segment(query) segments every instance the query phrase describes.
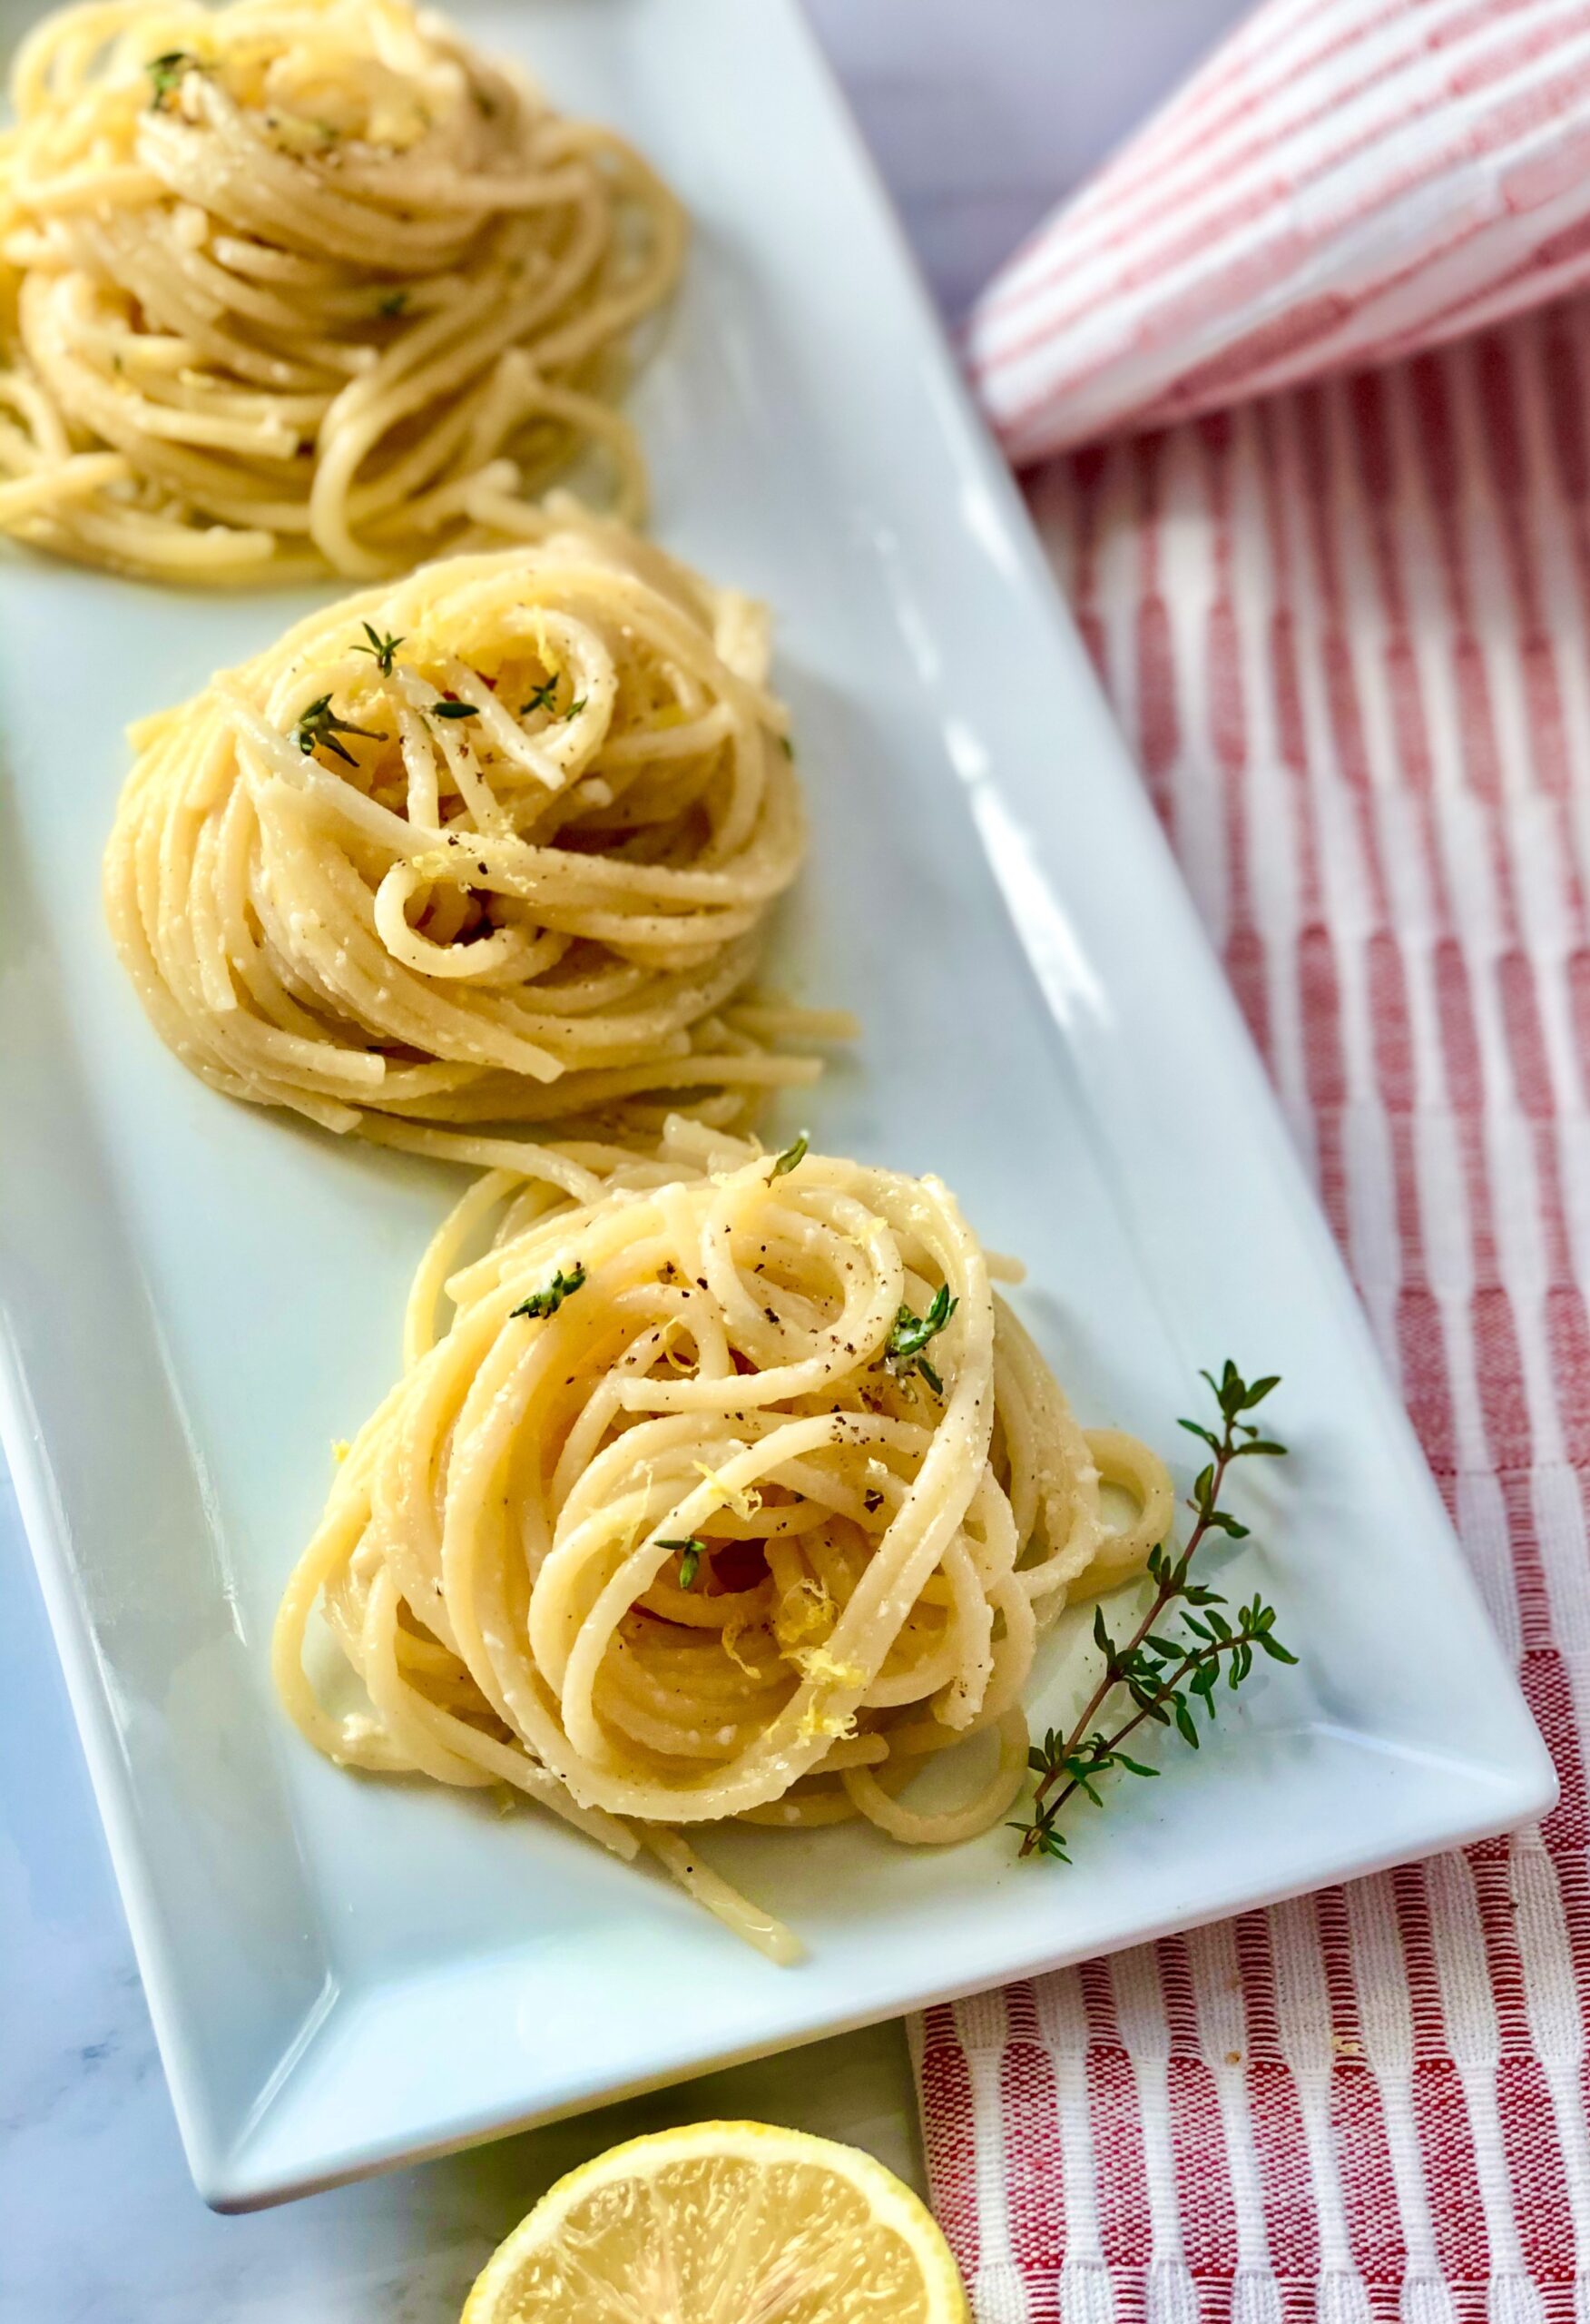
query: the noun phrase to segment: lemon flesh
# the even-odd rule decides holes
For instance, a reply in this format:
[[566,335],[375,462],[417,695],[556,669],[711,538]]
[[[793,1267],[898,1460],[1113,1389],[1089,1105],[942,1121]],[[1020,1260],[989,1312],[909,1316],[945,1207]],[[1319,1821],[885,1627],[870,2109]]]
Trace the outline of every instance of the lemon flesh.
[[966,2324],[968,2309],[944,2236],[917,2197],[871,2157],[843,2145],[765,2124],[712,2122],[660,2132],[617,2147],[561,2180],[488,2260],[466,2305],[462,2324]]

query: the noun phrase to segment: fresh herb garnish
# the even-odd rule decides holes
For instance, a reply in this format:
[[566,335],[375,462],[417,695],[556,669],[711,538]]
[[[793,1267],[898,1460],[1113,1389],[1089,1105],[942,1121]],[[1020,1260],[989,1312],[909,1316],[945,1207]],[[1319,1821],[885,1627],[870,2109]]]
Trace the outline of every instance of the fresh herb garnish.
[[406,289],[397,289],[383,295],[378,301],[378,311],[382,317],[395,318],[402,314],[407,304],[409,293]]
[[778,738],[780,746],[787,758],[793,761],[794,757],[794,748],[791,739],[787,735],[781,735]]
[[804,1158],[809,1149],[809,1133],[803,1130],[788,1147],[779,1154],[773,1164],[770,1177],[775,1178],[793,1171]]
[[431,714],[447,720],[457,721],[475,717],[480,714],[476,705],[459,701],[439,700],[431,704]]
[[666,1550],[681,1551],[681,1558],[678,1579],[679,1587],[687,1591],[693,1587],[702,1557],[706,1554],[707,1544],[698,1537],[692,1536],[680,1539],[659,1539],[657,1545]]
[[545,710],[550,714],[554,706],[559,682],[559,675],[555,674],[535,688],[529,699],[521,705],[519,715],[524,717],[537,710]]
[[947,1324],[958,1304],[945,1284],[939,1288],[925,1315],[919,1317],[907,1305],[901,1305],[885,1344],[885,1359],[890,1370],[898,1374],[915,1369],[937,1394],[943,1395],[942,1379],[920,1351]]
[[571,702],[569,706],[563,715],[564,722],[572,720],[582,712],[586,705],[587,696],[581,695]]
[[300,715],[293,731],[301,753],[310,756],[318,746],[324,746],[350,766],[358,763],[337,737],[348,734],[382,742],[387,739],[383,733],[365,729],[344,720],[332,711],[330,694],[313,701]]
[[202,72],[207,69],[202,60],[191,53],[179,49],[164,53],[149,62],[145,68],[152,85],[152,110],[159,111],[164,109],[166,98],[176,94],[188,71]]
[[[1256,1595],[1238,1610],[1234,1622],[1219,1610],[1227,1602],[1221,1593],[1188,1579],[1192,1559],[1212,1531],[1243,1539],[1249,1530],[1218,1503],[1232,1462],[1249,1455],[1281,1456],[1286,1448],[1245,1418],[1280,1383],[1272,1374],[1247,1384],[1228,1360],[1219,1381],[1204,1372],[1220,1409],[1221,1431],[1185,1418],[1179,1424],[1210,1446],[1213,1458],[1198,1475],[1188,1505],[1196,1521],[1180,1555],[1163,1543],[1151,1553],[1147,1570],[1156,1587],[1153,1600],[1128,1641],[1118,1645],[1107,1629],[1102,1606],[1094,1610],[1094,1639],[1104,1659],[1104,1673],[1086,1705],[1066,1733],[1051,1729],[1028,1755],[1038,1779],[1028,1817],[1011,1825],[1022,1834],[1019,1853],[1071,1861],[1056,1817],[1078,1790],[1098,1804],[1097,1778],[1115,1771],[1153,1777],[1159,1771],[1129,1756],[1122,1746],[1146,1722],[1174,1728],[1195,1748],[1201,1740],[1192,1710],[1198,1699],[1212,1720],[1222,1664],[1229,1691],[1235,1691],[1252,1670],[1255,1649],[1272,1660],[1291,1665],[1298,1659],[1274,1635],[1275,1610]],[[1095,1724],[1109,1703],[1124,1692],[1133,1712],[1113,1727]],[[1166,1635],[1161,1627],[1173,1606],[1183,1608],[1180,1635]]]
[[530,1295],[510,1312],[511,1316],[526,1316],[535,1319],[546,1318],[556,1314],[565,1300],[580,1289],[588,1279],[583,1263],[577,1263],[566,1277],[559,1268],[550,1284]]
[[392,675],[396,653],[405,641],[404,636],[389,635],[383,636],[367,621],[361,625],[369,642],[366,645],[356,645],[352,650],[358,653],[372,655],[382,675]]

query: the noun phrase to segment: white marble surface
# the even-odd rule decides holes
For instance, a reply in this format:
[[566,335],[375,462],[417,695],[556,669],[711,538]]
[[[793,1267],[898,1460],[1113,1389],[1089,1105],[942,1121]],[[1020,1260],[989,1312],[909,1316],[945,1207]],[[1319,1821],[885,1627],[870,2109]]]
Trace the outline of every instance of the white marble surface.
[[[769,2116],[855,2140],[919,2179],[913,2099],[901,2028],[881,2027],[442,2162],[242,2220],[212,2217],[188,2183],[134,1966],[28,1555],[0,1472],[0,2324],[447,2324],[484,2254],[551,2179],[585,2153],[656,2122],[723,2113]],[[1242,0],[808,0],[947,311],[957,313],[993,266],[1238,14]]]

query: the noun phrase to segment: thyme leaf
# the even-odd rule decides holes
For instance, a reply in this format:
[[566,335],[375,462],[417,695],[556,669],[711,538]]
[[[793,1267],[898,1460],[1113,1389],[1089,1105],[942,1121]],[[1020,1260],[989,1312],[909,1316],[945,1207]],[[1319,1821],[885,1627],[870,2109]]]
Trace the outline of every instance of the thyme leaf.
[[588,1279],[583,1263],[577,1262],[567,1276],[559,1268],[549,1285],[534,1293],[510,1311],[510,1315],[543,1319],[555,1315],[565,1301],[582,1287]]
[[361,625],[369,643],[354,645],[353,652],[371,655],[382,675],[392,675],[397,651],[406,640],[401,635],[381,635],[366,620]]
[[679,1588],[687,1590],[693,1589],[702,1560],[706,1553],[707,1546],[699,1537],[692,1536],[677,1539],[659,1539],[657,1545],[666,1550],[679,1551],[681,1556],[678,1578]]
[[775,1158],[770,1177],[775,1178],[793,1171],[804,1158],[809,1149],[810,1139],[809,1133],[804,1130]]
[[166,110],[166,100],[177,94],[186,74],[191,71],[203,72],[209,69],[202,59],[191,52],[176,48],[149,61],[145,67],[152,86],[152,111]]
[[900,1306],[885,1344],[885,1360],[889,1370],[898,1375],[914,1369],[937,1395],[943,1393],[942,1380],[922,1352],[930,1341],[947,1326],[959,1302],[949,1295],[947,1284],[940,1286],[925,1315],[918,1316],[906,1305]]
[[388,739],[383,733],[363,728],[343,719],[332,710],[330,694],[318,698],[300,714],[294,729],[294,736],[303,755],[311,755],[318,747],[324,746],[349,766],[358,763],[338,737],[348,734],[380,741]]

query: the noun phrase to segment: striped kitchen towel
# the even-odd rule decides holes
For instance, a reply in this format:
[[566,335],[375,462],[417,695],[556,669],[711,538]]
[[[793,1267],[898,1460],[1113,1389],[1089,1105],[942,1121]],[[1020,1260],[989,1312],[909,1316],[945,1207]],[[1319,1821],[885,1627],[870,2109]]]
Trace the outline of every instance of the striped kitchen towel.
[[1326,372],[1389,358],[1458,335],[1590,282],[1590,6],[1585,0],[1267,0],[1096,181],[1035,236],[980,297],[967,325],[967,355],[986,406],[1014,458],[1022,463],[1134,420],[1164,422]]
[[1590,2315],[1590,2181],[1585,2036],[1590,1967],[1585,1753],[1590,1728],[1590,300],[1427,356],[1056,461],[1034,479],[1034,502],[1096,660],[1263,1054],[1563,1780],[1562,1802],[1543,1828],[930,2014],[915,2030],[932,2191],[986,2323],[1320,2319],[1537,2324]]
[[[1277,1088],[1562,1778],[1562,1802],[1542,1828],[931,2013],[913,2029],[932,2192],[986,2324],[1584,2324],[1590,2316],[1590,1867],[1585,1772],[1590,1697],[1590,298],[1554,302],[1459,341],[1056,458],[1027,478],[1034,510]],[[1276,40],[1341,25],[1388,43],[1411,26],[1558,28],[1557,64],[1573,55],[1584,11],[1528,7],[1281,4],[1250,26],[1242,74],[1212,70],[1173,113],[1189,152],[1197,123],[1251,121],[1236,94]],[[1158,362],[1152,409],[1172,409],[1186,369]],[[1049,413],[1059,444],[1092,424]]]

